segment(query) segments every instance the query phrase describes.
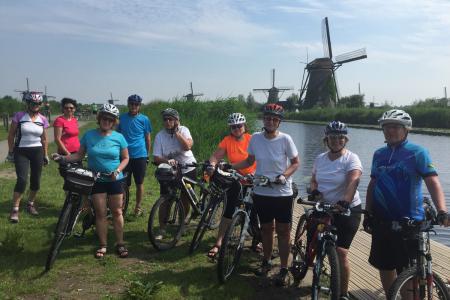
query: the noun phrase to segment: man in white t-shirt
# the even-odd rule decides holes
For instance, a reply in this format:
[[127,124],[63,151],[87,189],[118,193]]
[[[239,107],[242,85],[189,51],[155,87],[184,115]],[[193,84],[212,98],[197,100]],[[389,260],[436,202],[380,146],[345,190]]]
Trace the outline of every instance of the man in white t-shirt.
[[[189,130],[187,127],[180,125],[180,119],[179,114],[175,109],[167,108],[161,112],[164,129],[158,132],[155,138],[153,149],[153,159],[156,164],[166,163],[174,166],[179,163],[184,164],[195,163],[196,160],[191,150],[193,144],[193,140]],[[180,198],[181,198],[186,216],[188,216],[190,206],[189,201],[183,190]],[[194,179],[196,178],[196,169],[193,167],[182,169],[183,175]],[[160,194],[163,195],[168,193],[167,187],[161,184],[160,189]],[[162,234],[157,236],[157,238],[161,239],[164,232]],[[164,228],[164,224],[160,224],[160,228]]]
[[[313,167],[310,187],[314,194],[321,193],[324,201],[331,204],[337,204],[344,210],[351,208],[361,208],[361,200],[357,189],[360,177],[362,173],[362,165],[358,155],[345,148],[348,141],[348,132],[346,124],[339,121],[332,121],[325,127],[325,136],[323,140],[329,150],[328,151],[318,155],[314,162]],[[337,230],[337,238],[336,243],[338,256],[340,261],[341,275],[340,300],[345,300],[349,299],[348,292],[348,285],[350,274],[350,267],[348,259],[348,252],[352,241],[359,227],[361,216],[360,214],[352,214],[348,216],[336,214],[333,219],[333,224]]]
[[287,284],[288,274],[287,264],[290,251],[290,234],[292,219],[293,201],[292,176],[299,166],[298,152],[292,139],[289,135],[279,131],[278,128],[285,112],[280,105],[271,103],[264,106],[263,113],[264,131],[253,135],[248,148],[248,159],[232,165],[235,170],[250,166],[256,161],[257,165],[255,176],[266,175],[274,184],[269,187],[255,187],[254,204],[261,223],[264,258],[257,275],[266,275],[272,267],[271,257],[273,248],[274,228],[276,228],[280,258],[280,271],[275,279],[276,285],[283,286]]

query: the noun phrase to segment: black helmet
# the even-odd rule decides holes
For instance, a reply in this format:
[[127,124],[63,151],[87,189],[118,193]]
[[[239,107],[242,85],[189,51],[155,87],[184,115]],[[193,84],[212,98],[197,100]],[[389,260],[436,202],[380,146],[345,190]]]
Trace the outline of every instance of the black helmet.
[[348,133],[347,127],[345,123],[338,121],[332,121],[326,126],[325,131],[325,135],[336,134],[338,134],[347,135]]
[[171,108],[167,108],[165,109],[161,112],[161,116],[162,114],[163,118],[166,117],[172,117],[178,120],[179,120],[179,114],[175,109]]
[[135,94],[131,95],[130,95],[127,100],[128,103],[133,102],[133,103],[137,103],[141,104],[142,100],[142,99],[139,95]]
[[160,163],[155,171],[155,176],[160,183],[163,182],[167,183],[168,182],[174,181],[177,177],[177,170],[170,165],[165,163]]

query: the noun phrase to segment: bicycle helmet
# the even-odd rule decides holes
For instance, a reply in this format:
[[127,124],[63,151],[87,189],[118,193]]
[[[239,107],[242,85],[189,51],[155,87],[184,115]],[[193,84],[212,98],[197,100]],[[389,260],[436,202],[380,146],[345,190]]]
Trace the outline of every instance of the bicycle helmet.
[[178,120],[179,120],[179,114],[175,109],[171,108],[168,108],[164,109],[161,113],[161,114],[163,118],[166,117],[172,117]]
[[37,92],[26,92],[24,93],[23,94],[22,101],[24,101],[27,103],[35,103],[40,104],[44,101],[43,100],[41,93]]
[[176,180],[177,176],[177,170],[170,165],[166,163],[160,163],[155,171],[155,176],[156,178],[160,183],[165,182],[165,183],[170,182]]
[[105,104],[103,104],[99,111],[99,114],[107,114],[111,115],[115,118],[118,118],[120,113],[118,108],[115,105],[107,103]]
[[236,125],[246,123],[246,119],[244,115],[240,113],[233,113],[228,116],[227,124],[231,126],[232,125]]
[[332,121],[326,126],[325,131],[325,135],[336,134],[338,134],[347,135],[348,133],[347,127],[345,123],[338,121]]
[[136,94],[132,94],[134,95],[130,95],[127,100],[128,103],[132,102],[135,103],[139,103],[139,105],[142,101],[142,98],[138,95]]
[[266,115],[274,115],[279,117],[282,118],[284,117],[284,108],[280,105],[273,103],[268,103],[270,104],[266,104],[263,108],[263,114]]
[[405,128],[410,129],[412,128],[412,119],[410,115],[404,111],[402,110],[397,109],[394,109],[384,112],[380,119],[378,121],[381,127],[386,124],[400,124],[404,126]]

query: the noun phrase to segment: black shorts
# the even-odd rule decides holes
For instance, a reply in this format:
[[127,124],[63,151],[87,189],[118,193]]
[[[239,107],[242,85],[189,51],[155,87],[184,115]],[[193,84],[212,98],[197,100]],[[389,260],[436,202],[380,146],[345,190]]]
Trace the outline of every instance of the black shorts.
[[232,185],[229,190],[226,191],[227,199],[226,206],[223,215],[223,217],[230,219],[232,218],[237,206],[241,203],[240,195],[241,191],[243,194],[242,184],[238,181],[234,181]]
[[[194,169],[190,171],[182,175],[184,176],[194,180],[196,180],[196,169]],[[161,185],[160,183],[160,195],[168,194],[169,193],[167,185]],[[180,195],[184,195],[184,190],[182,190],[182,194]]]
[[257,195],[255,194],[253,198],[255,208],[260,220],[261,224],[270,223],[275,219],[277,223],[292,223],[293,201],[293,196],[283,196],[277,197]]
[[[337,229],[337,239],[336,244],[337,246],[345,249],[349,249],[353,239],[356,234],[358,230],[361,219],[361,214],[351,214],[350,216],[338,215],[334,216],[333,224]],[[361,205],[353,207],[357,209],[361,209]]]
[[144,158],[131,158],[130,157],[129,162],[124,170],[123,171],[128,173],[127,181],[127,185],[130,186],[131,184],[131,174],[133,174],[134,180],[137,185],[143,184],[145,175],[146,174],[147,164],[147,159],[146,157]]
[[415,257],[418,249],[418,241],[414,239],[409,239],[405,240],[400,232],[395,232],[391,230],[390,224],[374,224],[372,234],[372,241],[369,259],[369,263],[379,270],[396,270],[398,274],[409,265],[409,260]]
[[107,195],[114,195],[121,194],[123,193],[123,189],[122,184],[123,179],[119,180],[110,182],[95,182],[95,183],[92,190],[91,195],[101,193],[107,193]]

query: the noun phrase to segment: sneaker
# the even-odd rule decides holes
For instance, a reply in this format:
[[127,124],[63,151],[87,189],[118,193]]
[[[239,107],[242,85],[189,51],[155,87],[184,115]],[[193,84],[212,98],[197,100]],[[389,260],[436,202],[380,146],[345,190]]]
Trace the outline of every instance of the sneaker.
[[272,262],[264,259],[260,266],[255,272],[256,275],[259,276],[267,276],[268,272],[272,269]]
[[350,297],[348,293],[341,295],[339,299],[340,300],[350,300]]
[[278,274],[276,275],[275,280],[275,284],[278,286],[286,286],[288,283],[289,278],[288,269],[286,268],[281,268]]
[[166,233],[166,231],[162,229],[160,229],[155,236],[155,240],[160,241],[161,241]]
[[35,207],[33,203],[29,202],[27,205],[27,209],[26,209],[28,213],[34,216],[40,215],[39,214]]
[[10,215],[9,219],[11,223],[18,223],[19,221],[19,211],[13,209],[10,214]]

